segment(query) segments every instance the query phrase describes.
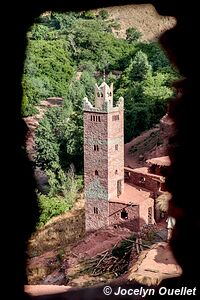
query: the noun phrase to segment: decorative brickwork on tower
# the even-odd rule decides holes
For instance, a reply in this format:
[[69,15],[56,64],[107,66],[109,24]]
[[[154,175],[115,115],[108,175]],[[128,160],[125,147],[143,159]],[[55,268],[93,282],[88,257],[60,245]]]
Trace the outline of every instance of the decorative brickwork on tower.
[[112,201],[123,193],[124,189],[124,101],[121,96],[115,106],[113,104],[113,84],[109,87],[104,81],[100,86],[96,85],[95,88],[95,102],[94,107],[87,98],[84,98],[83,108],[84,112],[84,177],[86,209],[86,231],[100,228],[109,224],[109,201]]

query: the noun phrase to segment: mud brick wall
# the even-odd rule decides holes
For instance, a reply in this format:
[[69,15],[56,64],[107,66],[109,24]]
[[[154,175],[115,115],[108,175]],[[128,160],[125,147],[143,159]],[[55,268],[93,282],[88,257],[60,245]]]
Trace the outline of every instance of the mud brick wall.
[[[121,179],[121,191],[123,194],[124,188],[124,117],[123,110],[119,110],[119,111],[112,112],[108,114],[108,172],[109,200],[115,198],[117,195],[117,181]],[[115,120],[116,115],[119,119]]]
[[148,209],[151,208],[152,214],[152,222],[151,224],[155,223],[154,222],[154,200],[152,198],[148,198],[146,199],[140,203],[139,210],[139,218],[140,222],[139,223],[140,229],[141,229],[143,225],[148,224],[149,224],[148,215]]
[[136,171],[131,171],[129,174],[129,178],[130,182],[142,188],[143,188],[147,189],[155,193],[157,193],[159,189],[160,183],[153,178],[148,174],[143,174],[135,172]]
[[[95,229],[101,228],[105,226],[109,225],[109,205],[108,201],[104,200],[87,199],[87,200],[85,204],[85,219],[86,231],[97,230]],[[95,212],[96,209],[96,214]]]
[[[137,206],[128,206],[125,204],[118,203],[114,202],[109,202],[109,224],[111,225],[115,224],[120,226],[128,228],[133,231],[137,232],[139,229],[139,207]],[[128,218],[127,220],[123,219],[121,219],[121,212],[124,207],[125,209],[128,214]]]
[[[108,156],[107,154],[108,150],[107,137],[108,133],[107,114],[90,112],[84,112],[84,179],[85,187],[87,187],[91,182],[97,178],[95,174],[95,170],[97,170],[99,175],[98,174],[98,178],[102,186],[106,189],[108,188]],[[91,116],[99,116],[101,121],[91,121]],[[98,146],[98,151],[94,151],[94,146]]]

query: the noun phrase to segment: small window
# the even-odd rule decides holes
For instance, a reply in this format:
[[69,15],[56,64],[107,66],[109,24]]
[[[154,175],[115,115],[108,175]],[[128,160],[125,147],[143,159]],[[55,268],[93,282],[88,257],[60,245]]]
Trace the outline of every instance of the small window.
[[115,174],[117,175],[118,174],[118,170],[115,170]]
[[145,177],[141,177],[139,180],[139,182],[140,184],[144,184],[145,182]]
[[94,214],[98,214],[98,208],[96,207],[94,207]]
[[94,151],[99,151],[99,146],[98,145],[94,145]]
[[121,219],[125,220],[128,219],[128,212],[123,208],[121,212]]
[[98,176],[99,174],[97,170],[95,170],[95,175]]
[[121,195],[122,191],[122,180],[118,180],[117,183],[117,197],[119,197]]
[[100,97],[101,96],[100,92],[97,92],[97,97]]
[[97,122],[101,122],[101,117],[99,116],[91,115],[90,119],[91,117],[91,121]]
[[103,93],[101,91],[101,97],[103,97]]
[[115,150],[118,151],[118,144],[115,145]]

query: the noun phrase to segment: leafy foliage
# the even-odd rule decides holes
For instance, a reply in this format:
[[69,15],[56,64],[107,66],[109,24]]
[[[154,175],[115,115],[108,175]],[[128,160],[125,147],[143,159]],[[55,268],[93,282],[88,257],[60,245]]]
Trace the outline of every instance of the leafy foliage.
[[48,195],[44,195],[40,194],[38,195],[38,199],[40,211],[40,215],[37,226],[40,227],[44,225],[53,217],[61,214],[67,211],[72,208],[74,204],[77,199],[79,194],[83,187],[83,180],[82,176],[75,176],[74,171],[72,165],[66,175],[61,169],[56,173],[50,170],[46,171],[49,178],[49,191]]
[[165,114],[168,100],[173,94],[170,84],[176,77],[176,72],[174,71],[169,72],[165,67],[161,68],[160,66],[165,64],[160,62],[158,70],[154,71],[152,66],[149,61],[148,55],[140,50],[135,52],[135,55],[129,65],[122,74],[117,83],[117,88],[116,97],[123,96],[125,100],[125,142],[127,142],[138,135],[143,131],[149,129],[159,121],[161,117]]
[[136,81],[141,81],[145,79],[151,72],[151,66],[148,61],[147,55],[141,51],[138,51],[135,56],[134,59],[129,66],[128,70],[129,76],[129,80]]
[[36,160],[37,166],[41,168],[42,169],[49,169],[56,170],[59,164],[59,155],[58,157],[59,151],[59,145],[57,142],[57,138],[53,131],[53,129],[51,123],[48,119],[49,118],[43,118],[39,126],[36,131],[36,140],[35,140],[37,147],[37,156]]
[[100,17],[104,20],[108,19],[109,15],[108,11],[104,9],[103,9],[99,11],[99,17]]
[[39,194],[38,200],[40,211],[40,216],[37,225],[38,228],[42,226],[48,222],[52,217],[59,215],[65,212],[70,209],[70,205],[61,197],[50,197],[41,194],[40,196]]
[[69,82],[72,77],[74,70],[70,56],[66,43],[62,40],[50,41],[39,39],[37,40],[30,40],[27,51],[27,56],[24,68],[23,85],[24,96],[27,102],[27,106],[33,106],[37,104],[42,100],[48,97],[63,97],[66,93],[68,88]]
[[136,28],[131,27],[127,29],[126,32],[126,39],[129,43],[133,43],[138,42],[138,40],[142,37],[142,33],[137,30]]

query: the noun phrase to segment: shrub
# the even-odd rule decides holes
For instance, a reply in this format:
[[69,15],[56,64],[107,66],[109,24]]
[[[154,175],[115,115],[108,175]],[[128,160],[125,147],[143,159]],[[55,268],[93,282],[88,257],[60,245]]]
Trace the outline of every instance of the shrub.
[[47,223],[52,217],[57,216],[65,212],[71,208],[71,205],[65,201],[65,199],[61,197],[50,197],[45,195],[41,195],[41,193],[38,197],[40,212],[40,216],[37,225],[38,228],[41,227]]

